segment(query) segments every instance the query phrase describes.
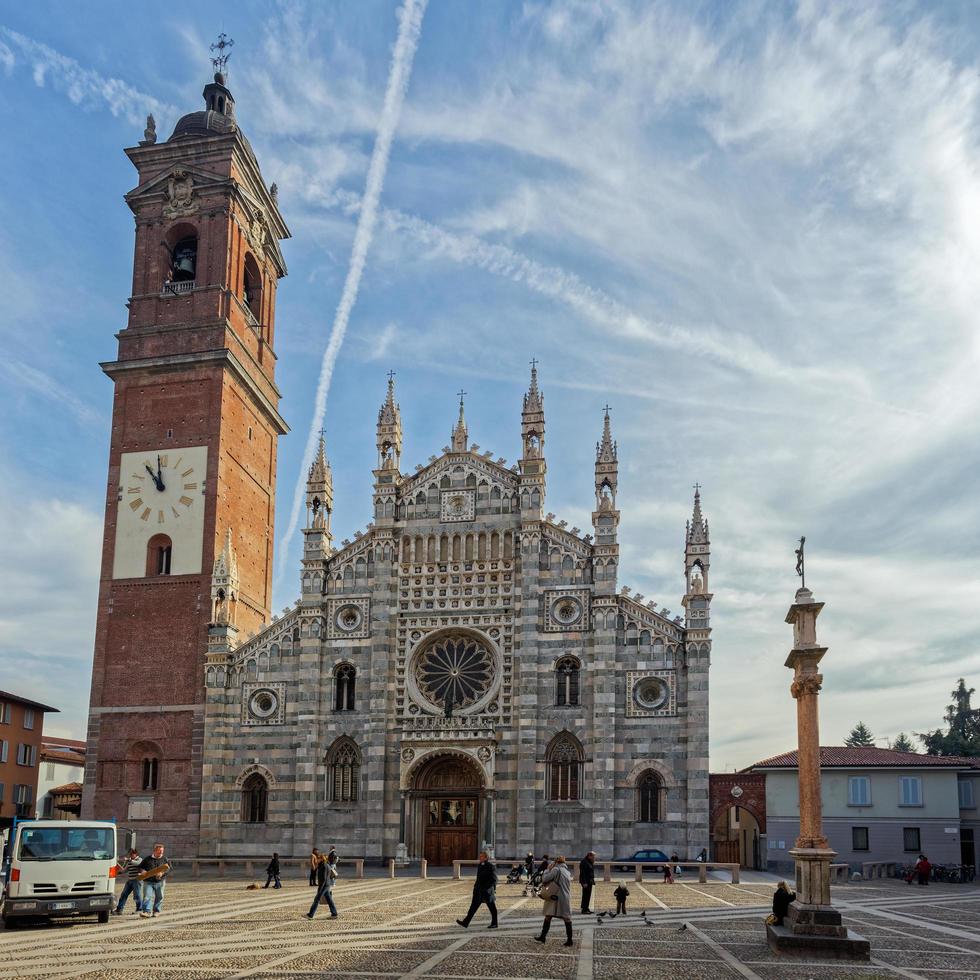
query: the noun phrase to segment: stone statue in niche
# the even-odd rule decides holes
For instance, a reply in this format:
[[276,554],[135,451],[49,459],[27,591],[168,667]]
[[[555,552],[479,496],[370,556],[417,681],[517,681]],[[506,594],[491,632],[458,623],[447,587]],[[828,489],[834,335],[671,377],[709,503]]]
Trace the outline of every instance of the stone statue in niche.
[[169,178],[167,188],[168,200],[163,209],[164,217],[172,218],[194,214],[199,208],[193,192],[194,185],[193,176],[182,170],[175,170]]
[[691,582],[691,594],[702,594],[704,589],[703,585],[703,581],[700,574],[696,571],[693,576]]
[[214,620],[217,625],[228,625],[228,600],[224,589],[218,589],[215,600],[215,613]]

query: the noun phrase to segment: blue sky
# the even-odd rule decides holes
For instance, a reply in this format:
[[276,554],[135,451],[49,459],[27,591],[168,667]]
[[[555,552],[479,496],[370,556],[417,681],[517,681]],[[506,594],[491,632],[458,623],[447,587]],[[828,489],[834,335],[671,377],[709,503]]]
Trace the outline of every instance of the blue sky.
[[[594,445],[608,399],[620,448],[622,582],[679,613],[684,527],[697,479],[712,528],[713,627],[712,768],[725,770],[789,748],[795,736],[783,617],[795,589],[792,548],[800,533],[808,537],[808,582],[827,606],[819,625],[826,645],[822,741],[837,743],[860,718],[881,738],[937,725],[957,676],[980,680],[977,458],[980,223],[976,5],[580,2],[472,4],[433,0],[426,11],[381,193],[379,217],[327,402],[326,428],[335,481],[335,530],[342,539],[368,523],[375,418],[388,369],[396,370],[409,471],[447,443],[462,385],[471,440],[513,461],[518,455],[520,397],[535,355],[547,408],[548,511],[588,529]],[[236,40],[229,73],[240,120],[293,232],[278,309],[278,378],[291,434],[280,442],[277,544],[281,546],[312,415],[317,372],[344,282],[399,24],[395,2],[155,6],[99,2],[74,19],[58,4],[7,6],[0,17],[0,257],[4,282],[0,488],[0,685],[62,707],[48,728],[66,735],[83,733],[94,625],[111,388],[96,362],[113,358],[130,285],[133,221],[121,197],[136,181],[122,148],[137,143],[150,110],[164,138],[180,114],[200,107],[210,41],[223,29]],[[276,589],[277,610],[296,598],[298,551],[292,539]]]

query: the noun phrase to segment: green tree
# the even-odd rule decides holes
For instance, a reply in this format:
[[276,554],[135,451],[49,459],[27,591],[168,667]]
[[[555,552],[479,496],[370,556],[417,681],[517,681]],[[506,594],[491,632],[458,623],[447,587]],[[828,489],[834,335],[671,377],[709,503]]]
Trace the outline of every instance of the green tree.
[[849,735],[845,740],[845,746],[854,747],[860,746],[869,747],[874,747],[874,737],[871,731],[864,723],[859,721],[857,725],[852,729]]
[[909,737],[904,732],[900,732],[891,745],[891,748],[896,751],[911,753],[917,751]]
[[971,699],[976,689],[966,687],[964,679],[960,677],[956,688],[950,693],[954,701],[946,707],[945,718],[948,727],[946,731],[940,728],[930,732],[916,734],[924,742],[927,754],[942,756],[960,756],[975,757],[980,756],[980,709],[971,707]]

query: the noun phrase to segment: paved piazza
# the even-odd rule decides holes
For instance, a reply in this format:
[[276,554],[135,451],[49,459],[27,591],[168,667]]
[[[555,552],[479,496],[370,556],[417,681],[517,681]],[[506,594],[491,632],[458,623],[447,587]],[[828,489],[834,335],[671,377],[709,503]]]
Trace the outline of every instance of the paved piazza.
[[[531,941],[540,924],[540,901],[522,896],[522,887],[500,884],[498,894],[501,922],[496,934],[486,931],[488,916],[484,907],[466,932],[452,922],[466,911],[472,881],[401,878],[340,879],[335,892],[341,918],[329,920],[324,906],[312,923],[303,917],[314,890],[295,878],[288,878],[282,890],[248,891],[244,879],[223,879],[168,883],[164,915],[154,921],[125,914],[104,927],[89,922],[56,926],[30,926],[0,933],[0,978],[71,978],[132,980],[174,978],[317,977],[562,978],[652,978],[759,978],[763,980],[867,980],[895,977],[950,980],[980,977],[980,887],[933,884],[922,890],[894,880],[837,886],[833,897],[848,926],[872,940],[873,964],[857,966],[777,960],[766,946],[762,920],[768,909],[772,883],[631,883],[631,914],[599,924],[594,916],[575,916],[575,947],[565,950],[561,920],[555,920],[546,948]],[[598,909],[614,908],[611,883],[598,884]],[[645,926],[639,914],[644,908],[654,924]]]

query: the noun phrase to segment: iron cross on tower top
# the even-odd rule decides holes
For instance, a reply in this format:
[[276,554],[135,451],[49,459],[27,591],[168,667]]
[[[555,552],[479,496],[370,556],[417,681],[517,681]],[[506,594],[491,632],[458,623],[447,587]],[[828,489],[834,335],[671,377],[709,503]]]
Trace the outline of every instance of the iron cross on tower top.
[[233,39],[228,38],[224,32],[219,34],[217,42],[210,44],[211,53],[218,52],[212,55],[211,61],[216,74],[224,74],[226,66],[231,54],[230,50],[234,43]]

